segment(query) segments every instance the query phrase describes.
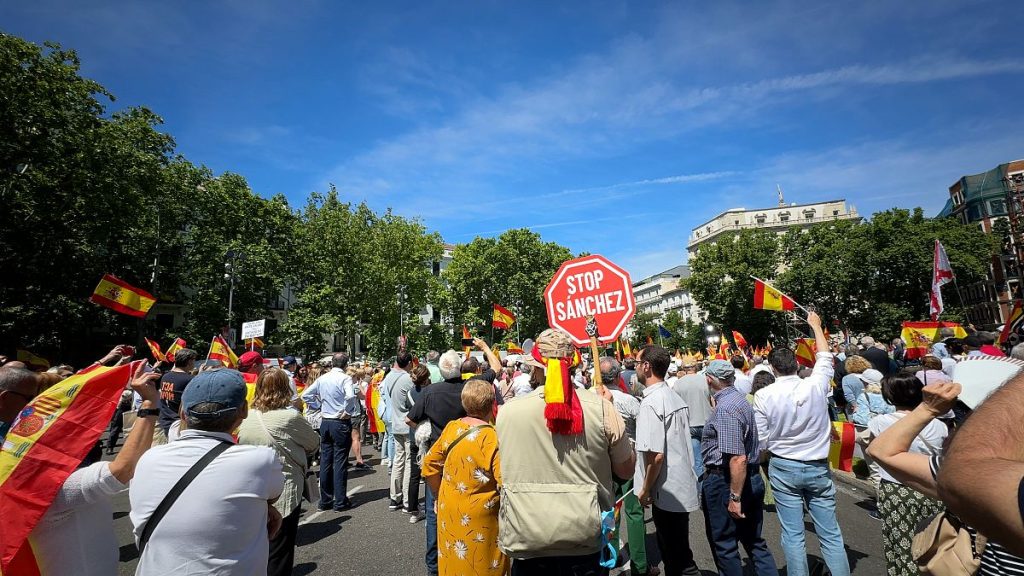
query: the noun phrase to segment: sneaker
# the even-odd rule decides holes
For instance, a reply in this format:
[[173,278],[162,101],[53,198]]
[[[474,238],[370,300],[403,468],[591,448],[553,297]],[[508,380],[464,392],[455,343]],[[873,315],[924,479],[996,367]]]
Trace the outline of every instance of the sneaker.
[[410,524],[414,524],[424,519],[426,517],[417,513],[414,513],[414,514],[410,516],[409,521]]
[[392,511],[396,511],[402,509],[402,503],[394,499],[389,499],[389,504],[388,508]]
[[365,462],[359,462],[354,465],[355,470],[356,469],[361,470],[367,470],[371,468],[369,465],[365,464]]
[[351,500],[349,500],[339,506],[336,506],[332,509],[337,512],[345,511],[351,509],[353,505],[352,504]]
[[409,509],[404,508],[403,507],[402,512],[407,514],[416,515],[420,512],[418,509],[411,510]]
[[389,459],[384,459],[380,461],[383,466],[387,466],[390,470],[391,464],[391,460]]

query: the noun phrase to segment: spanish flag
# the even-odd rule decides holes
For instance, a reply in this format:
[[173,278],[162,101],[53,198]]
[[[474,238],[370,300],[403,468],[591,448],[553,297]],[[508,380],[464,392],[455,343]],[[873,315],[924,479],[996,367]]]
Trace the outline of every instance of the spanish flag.
[[150,350],[151,354],[156,361],[160,362],[164,362],[167,360],[166,355],[162,352],[160,347],[158,343],[151,340],[147,338],[144,338],[145,341]]
[[187,344],[185,340],[181,338],[176,338],[172,344],[169,347],[165,354],[166,359],[173,362],[175,353],[179,350],[187,346]]
[[742,350],[748,348],[748,344],[742,334],[734,330],[732,333],[736,347]]
[[952,328],[955,338],[964,338],[968,335],[961,325],[955,322],[933,321],[904,321],[902,325],[901,337],[906,344],[906,359],[912,359],[921,358],[929,353],[930,346],[939,339],[940,328]]
[[233,351],[224,339],[220,336],[214,336],[211,342],[208,358],[220,361],[228,368],[237,368],[238,364],[238,357]]
[[620,342],[622,343],[623,353],[624,357],[633,357],[633,352],[629,343],[628,340],[624,339],[620,337]]
[[[462,340],[470,340],[472,337],[467,327],[464,324],[462,327]],[[468,359],[470,357],[472,348],[471,346],[464,346],[464,359]]]
[[507,329],[513,325],[516,319],[514,315],[507,309],[497,304],[493,304],[492,322],[492,326],[496,328]]
[[[839,470],[847,472],[852,472],[855,447],[856,431],[854,425],[849,422],[839,422],[833,421],[832,425],[835,433],[830,443],[829,461],[830,465],[833,469]],[[838,436],[838,440],[834,439]]]
[[246,348],[252,350],[259,349],[261,350],[266,347],[264,341],[260,338],[254,338],[245,340]]
[[145,317],[156,300],[152,295],[138,288],[132,286],[110,274],[106,274],[100,281],[89,300],[95,303],[110,308],[120,313],[135,317]]
[[754,305],[754,309],[785,311],[794,310],[796,306],[796,302],[763,280],[755,278]]
[[507,345],[507,352],[510,354],[524,354],[524,350],[518,345],[510,341]]
[[386,432],[386,424],[378,415],[378,410],[381,400],[381,395],[379,389],[380,379],[375,375],[369,384],[365,399],[366,408],[370,433],[382,433]]
[[809,368],[813,368],[815,363],[816,344],[814,340],[804,338],[800,338],[796,340],[795,356],[798,364]]
[[36,559],[30,535],[71,473],[76,470],[108,425],[125,386],[142,361],[138,361],[121,366],[107,367],[96,364],[77,373],[41,393],[19,414],[6,438],[0,454],[0,514],[5,527],[0,532],[0,573],[7,575],[37,575],[46,558]]

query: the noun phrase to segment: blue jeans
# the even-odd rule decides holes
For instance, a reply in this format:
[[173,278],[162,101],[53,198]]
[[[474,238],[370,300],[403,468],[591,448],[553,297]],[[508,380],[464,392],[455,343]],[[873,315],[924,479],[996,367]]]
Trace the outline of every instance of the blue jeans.
[[748,477],[741,494],[741,509],[745,518],[735,519],[728,513],[730,486],[728,477],[720,474],[710,474],[704,479],[702,489],[702,501],[708,540],[711,545],[719,576],[742,576],[743,570],[738,546],[742,544],[755,569],[757,576],[778,576],[775,560],[761,534],[763,519],[763,503],[765,486],[756,465],[748,467]]
[[835,489],[827,461],[801,462],[775,457],[769,463],[769,478],[776,504],[776,510],[782,529],[782,545],[785,552],[788,576],[808,576],[808,566],[804,531],[804,505],[809,510],[826,564],[833,576],[850,576],[850,566],[836,514]]
[[425,509],[425,520],[426,540],[425,563],[428,575],[434,576],[438,575],[437,529],[437,523],[436,514],[434,510],[434,495],[428,486],[425,491],[424,505]]
[[704,467],[703,458],[701,450],[701,439],[703,430],[703,426],[693,426],[690,428],[691,434],[691,446],[693,454],[693,459],[694,461],[693,468],[698,481],[704,472]]
[[352,426],[350,420],[344,420],[323,418],[320,430],[321,436],[320,484],[321,496],[319,504],[320,509],[337,508],[350,504],[347,495],[347,476],[348,458],[352,443]]

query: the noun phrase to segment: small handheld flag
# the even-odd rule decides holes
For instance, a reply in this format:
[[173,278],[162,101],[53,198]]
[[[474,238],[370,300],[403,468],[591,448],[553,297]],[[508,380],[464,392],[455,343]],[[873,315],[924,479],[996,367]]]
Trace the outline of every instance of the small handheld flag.
[[172,344],[169,347],[165,354],[165,358],[169,361],[173,361],[176,352],[181,349],[186,347],[187,344],[185,340],[181,338],[176,338]]
[[492,323],[493,327],[507,330],[509,328],[513,325],[516,319],[514,315],[507,309],[497,304],[493,304]]
[[166,355],[162,352],[160,347],[158,343],[151,340],[147,338],[144,338],[145,341],[150,350],[152,356],[156,361],[163,362],[167,361]]
[[233,351],[224,339],[220,336],[214,336],[211,342],[208,358],[220,361],[228,368],[237,368],[238,364],[238,357]]
[[783,311],[791,311],[798,307],[802,309],[794,300],[775,288],[765,281],[752,276],[755,281],[754,304],[755,309]]
[[[467,327],[464,324],[462,327],[462,339],[466,341],[470,340],[472,337]],[[463,348],[465,359],[470,358],[472,347],[467,345]]]
[[129,284],[110,274],[106,274],[102,278],[91,296],[90,301],[120,313],[135,317],[145,317],[156,300],[151,294]]
[[507,345],[507,352],[510,354],[520,354],[520,355],[525,353],[523,349],[519,346],[513,342],[509,342]]
[[732,333],[736,347],[742,350],[748,348],[748,344],[742,334],[734,330]]

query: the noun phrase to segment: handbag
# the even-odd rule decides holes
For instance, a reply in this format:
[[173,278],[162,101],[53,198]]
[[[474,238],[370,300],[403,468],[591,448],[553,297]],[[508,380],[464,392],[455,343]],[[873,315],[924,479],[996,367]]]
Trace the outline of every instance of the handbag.
[[980,533],[972,540],[971,534],[959,519],[947,511],[942,511],[921,525],[913,538],[911,549],[911,554],[922,574],[929,574],[935,576],[971,576],[977,573],[981,564],[981,558],[987,542],[986,537]]
[[[284,447],[280,447],[283,454],[290,462],[296,465],[303,475],[304,483],[302,497],[312,503],[320,500],[320,493],[319,478],[315,475],[311,475],[308,469],[308,464],[303,464],[296,461]],[[277,441],[265,425],[261,412],[257,410],[250,412],[256,414],[260,425],[271,440],[275,446],[280,446]]]

